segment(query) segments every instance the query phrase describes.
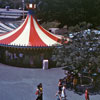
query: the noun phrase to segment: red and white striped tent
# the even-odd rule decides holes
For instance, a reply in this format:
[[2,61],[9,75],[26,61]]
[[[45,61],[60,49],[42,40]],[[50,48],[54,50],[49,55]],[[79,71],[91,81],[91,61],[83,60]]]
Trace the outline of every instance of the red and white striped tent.
[[0,34],[0,43],[1,45],[4,44],[12,46],[25,46],[40,47],[46,47],[50,46],[57,45],[61,44],[61,41],[62,37],[51,33],[49,32],[39,25],[35,17],[34,17],[30,14],[28,14],[24,22],[16,29],[10,32],[4,34]]

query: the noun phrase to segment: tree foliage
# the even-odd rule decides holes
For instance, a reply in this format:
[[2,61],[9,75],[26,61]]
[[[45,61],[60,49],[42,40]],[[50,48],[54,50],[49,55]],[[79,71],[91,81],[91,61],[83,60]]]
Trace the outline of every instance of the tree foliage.
[[99,4],[100,6],[100,0],[42,0],[42,2],[40,6],[40,10],[38,12],[38,16],[44,21],[51,21],[56,20],[60,22],[61,23],[60,27],[61,27],[67,24],[68,25],[70,26],[75,25],[81,22],[85,21],[91,23],[95,24],[93,25],[95,26],[99,25],[100,21],[99,19],[100,15],[99,11],[100,7]]
[[[65,25],[72,26],[84,21],[91,23],[95,26],[99,26],[100,20],[99,21],[100,15],[100,0],[24,0],[25,2],[25,4],[31,1],[32,2],[36,3],[37,5],[37,12],[36,10],[38,18],[41,18],[43,22],[53,21],[55,20],[60,22],[61,24],[60,23],[59,27],[63,27]],[[13,8],[20,8],[18,7],[22,6],[22,0],[0,0],[1,5],[0,6],[1,7],[5,7],[6,5],[10,5],[12,9]]]
[[[87,67],[88,71],[90,70],[94,72],[96,72],[100,65],[100,51],[99,53],[100,48],[100,44],[99,40],[100,38],[100,34],[95,34],[92,29],[90,32],[82,30],[87,27],[88,27],[88,23],[87,25],[84,21],[84,23],[80,23],[80,24],[76,26],[79,27],[81,31],[79,32],[73,32],[76,34],[73,34],[75,36],[71,39],[73,40],[67,44],[63,44],[60,48],[57,47],[54,51],[55,59],[57,62],[57,66],[73,66],[75,70],[81,71]],[[73,27],[72,30],[72,32],[74,28],[74,31],[76,27]],[[91,62],[91,67],[89,67],[89,65]],[[70,30],[69,34],[71,33],[72,35],[72,33]]]
[[0,7],[3,8],[6,6],[10,6],[10,8],[19,8],[21,5],[21,0],[0,0]]

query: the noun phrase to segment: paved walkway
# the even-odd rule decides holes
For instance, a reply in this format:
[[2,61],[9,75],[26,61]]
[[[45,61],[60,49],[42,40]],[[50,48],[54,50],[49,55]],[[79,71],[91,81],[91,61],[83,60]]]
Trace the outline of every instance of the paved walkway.
[[[56,100],[55,94],[57,90],[57,85],[59,78],[63,78],[64,76],[64,70],[63,72],[62,68],[53,68],[48,70],[36,69],[29,69],[13,67],[7,65],[1,64],[0,65],[0,100],[35,100],[36,97],[35,92],[37,84],[41,82],[42,84],[43,82],[43,89],[44,95],[43,93],[44,99],[42,100]],[[79,95],[73,92],[74,91],[68,91],[68,90],[66,91],[67,95],[67,100],[85,100],[84,95],[83,93],[83,95]],[[100,95],[92,95],[91,97],[90,95],[90,100],[100,100]]]

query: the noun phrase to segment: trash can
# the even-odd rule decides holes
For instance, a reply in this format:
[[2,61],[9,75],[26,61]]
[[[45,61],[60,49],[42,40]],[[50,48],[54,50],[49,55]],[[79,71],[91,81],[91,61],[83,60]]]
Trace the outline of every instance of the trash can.
[[48,60],[43,60],[43,70],[48,69]]

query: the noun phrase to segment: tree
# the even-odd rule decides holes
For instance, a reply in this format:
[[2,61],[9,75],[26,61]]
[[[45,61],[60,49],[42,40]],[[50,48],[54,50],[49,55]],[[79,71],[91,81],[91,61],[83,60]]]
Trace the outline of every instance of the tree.
[[51,21],[56,20],[60,22],[62,24],[58,27],[62,27],[67,24],[69,26],[75,25],[80,23],[81,22],[85,21],[90,23],[94,24],[94,26],[98,25],[100,23],[99,20],[100,16],[99,12],[100,6],[99,7],[100,1],[100,0],[42,0],[42,3],[40,5],[40,11],[38,13],[39,18],[41,18],[43,22],[44,21]]
[[[98,26],[100,23],[100,19],[99,21],[100,15],[100,9],[99,11],[100,7],[100,0],[25,0],[25,4],[30,2],[31,1],[32,1],[37,4],[37,8],[36,13],[37,13],[37,17],[41,19],[42,22],[55,21],[57,21],[62,24],[59,25],[59,27],[63,27],[65,25],[72,26],[76,26],[74,25],[81,23],[79,22],[84,22],[84,21],[88,23],[92,23],[93,25],[93,27]],[[5,7],[6,5],[10,5],[12,9],[13,8],[18,8],[22,5],[22,1],[20,0],[0,0],[1,5],[0,6],[1,7]]]
[[[87,67],[88,71],[91,70],[92,72],[96,72],[97,68],[99,68],[100,62],[100,54],[99,49],[100,51],[99,41],[100,35],[96,35],[93,31],[90,31],[90,33],[83,31],[84,30],[83,29],[87,28],[88,24],[84,23],[82,23],[79,25],[77,26],[81,26],[80,28],[82,31],[78,32],[74,37],[72,40],[72,42],[70,42],[67,44],[63,43],[63,45],[55,50],[54,52],[57,63],[57,66],[74,66],[74,70],[75,69],[81,72],[82,71]],[[89,67],[89,63],[91,63],[91,67]],[[72,33],[71,30],[70,32]]]

